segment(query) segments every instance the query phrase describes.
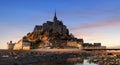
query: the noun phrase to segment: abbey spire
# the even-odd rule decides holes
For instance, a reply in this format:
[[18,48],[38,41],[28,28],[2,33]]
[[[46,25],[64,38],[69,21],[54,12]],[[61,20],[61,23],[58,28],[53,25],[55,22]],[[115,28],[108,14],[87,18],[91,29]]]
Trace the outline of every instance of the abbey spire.
[[53,21],[57,21],[56,11],[55,10]]

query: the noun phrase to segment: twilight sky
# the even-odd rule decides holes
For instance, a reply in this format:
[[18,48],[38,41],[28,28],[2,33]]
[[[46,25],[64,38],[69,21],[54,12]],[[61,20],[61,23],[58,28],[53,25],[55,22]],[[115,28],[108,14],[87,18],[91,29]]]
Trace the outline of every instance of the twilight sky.
[[10,41],[11,40],[14,42],[16,42],[29,32],[32,32],[34,28],[35,25],[40,25],[48,20],[52,21],[54,14],[55,8],[56,10],[58,19],[63,21],[64,24],[69,28],[70,32],[74,34],[76,36],[74,37],[83,38],[84,40],[84,42],[88,42],[92,43],[97,42],[101,42],[103,46],[104,45],[106,45],[108,47],[120,47],[120,0],[0,0],[0,49],[2,49],[6,48],[6,43]]

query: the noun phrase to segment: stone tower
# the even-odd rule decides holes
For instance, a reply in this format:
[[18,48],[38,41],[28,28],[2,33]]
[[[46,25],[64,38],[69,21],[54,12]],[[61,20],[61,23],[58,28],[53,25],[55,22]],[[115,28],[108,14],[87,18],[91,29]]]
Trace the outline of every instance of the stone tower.
[[8,47],[8,50],[13,50],[15,43],[11,43],[13,42],[11,41],[7,43]]

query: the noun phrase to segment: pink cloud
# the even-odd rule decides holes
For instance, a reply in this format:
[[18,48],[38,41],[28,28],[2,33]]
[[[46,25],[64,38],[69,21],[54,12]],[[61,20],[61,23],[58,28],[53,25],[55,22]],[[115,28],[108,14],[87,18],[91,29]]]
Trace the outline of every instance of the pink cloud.
[[113,18],[115,19],[107,20],[106,20],[102,22],[92,24],[80,26],[77,26],[70,29],[71,30],[75,30],[88,29],[98,28],[105,27],[115,27],[120,26],[120,18]]
[[88,32],[90,33],[86,32],[81,32],[83,33],[74,33],[74,36],[78,38],[84,38],[95,37],[97,36],[98,37],[106,35],[102,33],[90,32],[92,33]]

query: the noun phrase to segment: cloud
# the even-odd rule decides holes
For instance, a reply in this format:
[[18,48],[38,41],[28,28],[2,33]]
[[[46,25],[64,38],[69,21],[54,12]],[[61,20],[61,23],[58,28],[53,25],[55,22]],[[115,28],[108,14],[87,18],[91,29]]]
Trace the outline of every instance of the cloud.
[[82,38],[94,36],[99,35],[95,33],[87,33],[83,32],[85,33],[74,33],[74,36],[78,38]]
[[105,27],[103,28],[110,27],[115,27],[120,26],[120,18],[116,18],[112,19],[109,19],[102,22],[99,22],[91,24],[87,24],[82,26],[77,26],[69,29],[72,30],[76,30],[87,29],[91,29]]

